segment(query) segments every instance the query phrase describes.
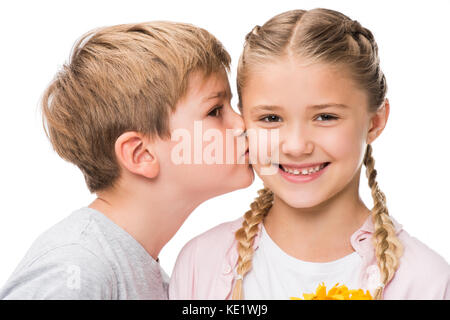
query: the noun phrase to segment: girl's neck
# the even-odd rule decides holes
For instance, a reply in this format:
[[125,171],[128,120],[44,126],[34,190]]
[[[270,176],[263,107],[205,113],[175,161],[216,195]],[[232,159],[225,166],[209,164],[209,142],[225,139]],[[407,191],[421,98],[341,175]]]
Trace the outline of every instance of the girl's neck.
[[269,235],[278,246],[288,254],[301,260],[315,262],[326,262],[336,260],[354,251],[349,240],[351,236],[366,220],[370,215],[370,211],[365,205],[359,196],[359,174],[358,176],[342,190],[331,198],[313,207],[307,208],[293,208],[275,195],[273,205],[264,221],[264,225]]

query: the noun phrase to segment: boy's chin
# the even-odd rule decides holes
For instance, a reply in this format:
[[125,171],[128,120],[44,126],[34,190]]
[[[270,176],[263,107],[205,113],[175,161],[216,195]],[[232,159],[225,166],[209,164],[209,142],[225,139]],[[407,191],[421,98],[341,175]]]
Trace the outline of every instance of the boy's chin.
[[240,189],[249,187],[254,181],[255,179],[255,174],[253,169],[251,165],[241,165],[243,166],[242,171],[242,175],[239,177],[242,178],[242,182],[239,188]]
[[249,187],[253,183],[255,179],[255,175],[253,169],[250,167],[249,166],[246,170],[248,171],[243,174],[243,179],[242,184],[236,189],[241,189]]
[[222,190],[216,194],[218,195],[229,193],[237,190],[244,189],[250,186],[253,182],[255,177],[254,174],[253,170],[251,168],[247,167],[241,171],[226,178],[228,179],[228,184],[223,184],[222,186],[218,186],[217,190]]

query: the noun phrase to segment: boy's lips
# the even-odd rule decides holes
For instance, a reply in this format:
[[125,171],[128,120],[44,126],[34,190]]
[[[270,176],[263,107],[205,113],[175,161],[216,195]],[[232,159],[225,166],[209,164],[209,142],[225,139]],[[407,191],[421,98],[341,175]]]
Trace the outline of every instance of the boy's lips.
[[244,156],[248,162],[249,160],[249,149],[248,147],[245,153],[244,152]]
[[245,157],[246,159],[249,158],[249,145],[248,147],[247,145],[246,150],[240,157],[240,158]]

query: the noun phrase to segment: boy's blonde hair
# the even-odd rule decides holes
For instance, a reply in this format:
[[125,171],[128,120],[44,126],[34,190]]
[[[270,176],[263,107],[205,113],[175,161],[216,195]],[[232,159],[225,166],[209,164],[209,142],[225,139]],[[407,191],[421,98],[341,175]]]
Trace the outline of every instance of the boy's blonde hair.
[[120,170],[115,158],[114,146],[117,138],[126,131],[137,131],[151,138],[170,138],[169,117],[175,110],[176,103],[186,93],[189,75],[194,71],[202,71],[205,76],[223,69],[229,70],[230,56],[219,41],[207,31],[189,24],[159,21],[145,23],[117,25],[93,30],[84,35],[75,45],[69,62],[63,66],[45,92],[41,104],[45,131],[57,153],[64,159],[78,166],[83,173],[90,192],[96,192],[113,186],[119,176]]
[[[384,104],[387,88],[386,79],[380,68],[377,43],[370,31],[341,13],[326,9],[315,9],[310,11],[298,10],[288,11],[272,18],[261,27],[257,26],[246,36],[246,43],[238,64],[237,81],[239,108],[242,108],[242,91],[245,87],[246,79],[253,70],[262,66],[265,62],[285,57],[304,58],[314,62],[323,62],[344,68],[361,88],[367,92],[369,108],[372,113]],[[372,146],[368,144],[364,158],[364,163],[374,203],[372,214],[374,225],[373,241],[377,260],[381,275],[382,285],[375,290],[374,298],[381,299],[384,287],[393,277],[398,267],[402,249],[402,245],[396,235],[395,229],[387,211],[385,195],[379,188],[376,179],[377,172],[374,168],[374,160],[372,156]],[[236,233],[239,254],[237,270],[238,277],[233,290],[233,299],[243,299],[242,283],[244,275],[250,271],[252,264],[254,239],[258,232],[259,225],[267,214],[273,204],[273,192],[267,188],[258,191],[259,195],[251,205],[251,209],[245,213],[242,227]]]

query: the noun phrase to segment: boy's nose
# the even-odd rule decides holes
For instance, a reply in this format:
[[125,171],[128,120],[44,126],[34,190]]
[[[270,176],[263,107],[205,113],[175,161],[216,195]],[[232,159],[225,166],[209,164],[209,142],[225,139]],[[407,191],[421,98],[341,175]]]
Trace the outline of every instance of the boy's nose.
[[233,135],[237,137],[241,135],[245,132],[245,125],[243,119],[241,115],[233,111],[232,112],[232,120],[231,127],[233,130]]
[[290,155],[294,157],[298,157],[304,154],[311,154],[314,149],[314,144],[309,137],[305,131],[299,128],[295,128],[285,133],[284,137],[281,137],[281,150],[283,154]]

